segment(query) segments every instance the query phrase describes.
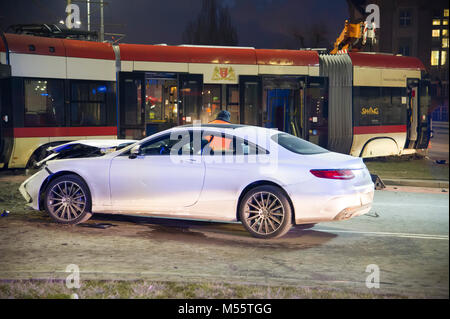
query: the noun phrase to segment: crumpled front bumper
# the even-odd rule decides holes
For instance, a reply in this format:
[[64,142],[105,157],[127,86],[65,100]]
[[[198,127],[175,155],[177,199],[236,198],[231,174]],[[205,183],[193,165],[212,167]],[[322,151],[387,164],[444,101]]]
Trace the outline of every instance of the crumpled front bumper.
[[[28,193],[25,187],[25,182],[20,185],[19,190],[21,194],[25,199],[28,202],[26,203],[30,203],[32,202],[32,198],[31,197]],[[28,179],[27,180],[28,182]]]
[[27,205],[37,210],[40,210],[39,203],[39,198],[41,187],[43,183],[47,178],[50,174],[46,169],[42,169],[30,177],[21,184],[19,188],[20,193],[24,197],[28,204]]

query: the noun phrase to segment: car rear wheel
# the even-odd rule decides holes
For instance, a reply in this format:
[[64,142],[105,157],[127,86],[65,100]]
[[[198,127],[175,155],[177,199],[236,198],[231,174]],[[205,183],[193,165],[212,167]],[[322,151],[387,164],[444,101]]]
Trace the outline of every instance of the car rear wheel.
[[292,212],[290,204],[284,192],[277,187],[269,185],[255,187],[245,194],[241,202],[239,210],[239,217],[244,226],[251,235],[258,238],[273,238],[280,237],[287,233],[291,227],[292,223]]
[[89,190],[87,186],[81,178],[75,175],[65,175],[55,179],[49,183],[45,195],[45,209],[51,217],[59,223],[68,224],[77,224],[88,220],[92,216],[91,209],[91,198]]

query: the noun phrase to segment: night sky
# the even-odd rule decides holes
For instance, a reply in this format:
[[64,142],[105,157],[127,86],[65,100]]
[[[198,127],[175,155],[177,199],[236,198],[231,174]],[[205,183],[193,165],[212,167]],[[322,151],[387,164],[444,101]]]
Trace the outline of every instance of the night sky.
[[[229,7],[232,21],[238,32],[239,46],[252,46],[258,48],[296,48],[297,44],[288,31],[293,28],[306,29],[314,24],[323,24],[326,28],[330,47],[340,33],[348,16],[347,4],[345,0],[318,0],[314,1],[298,0],[218,0],[218,2]],[[127,34],[121,42],[150,44],[165,43],[172,45],[182,44],[182,35],[187,23],[198,15],[201,7],[201,0],[106,0],[107,4],[104,11],[105,21],[105,32]],[[62,19],[65,20],[66,0],[0,0],[0,29],[5,30],[10,24],[27,23],[56,23]],[[98,30],[100,20],[98,5],[91,4],[93,30]],[[74,2],[81,8],[81,15],[82,29],[86,29],[86,4]]]

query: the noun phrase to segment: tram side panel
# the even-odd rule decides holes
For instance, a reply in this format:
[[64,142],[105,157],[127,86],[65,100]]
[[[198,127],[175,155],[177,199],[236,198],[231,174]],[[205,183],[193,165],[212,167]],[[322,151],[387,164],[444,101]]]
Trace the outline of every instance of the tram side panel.
[[354,156],[367,157],[389,156],[415,153],[415,148],[406,148],[407,132],[411,125],[408,121],[408,110],[410,106],[410,100],[408,96],[407,83],[407,78],[420,78],[421,74],[420,70],[402,69],[375,68],[354,66],[353,75],[353,142],[350,154]]
[[8,115],[13,124],[13,144],[11,154],[7,162],[9,168],[22,168],[44,156],[47,147],[68,141],[82,139],[117,138],[117,132],[115,110],[115,56],[111,44],[72,40],[54,39],[30,36],[6,34],[11,65],[11,89],[13,114]]

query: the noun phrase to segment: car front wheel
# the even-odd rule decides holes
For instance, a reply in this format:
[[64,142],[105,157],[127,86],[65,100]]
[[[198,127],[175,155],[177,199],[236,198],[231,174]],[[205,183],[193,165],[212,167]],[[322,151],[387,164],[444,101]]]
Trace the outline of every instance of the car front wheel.
[[58,177],[49,183],[45,195],[45,209],[51,217],[59,223],[68,224],[77,224],[88,220],[92,216],[91,209],[91,198],[89,190],[84,181],[79,177],[75,175],[63,175],[65,176]]
[[244,195],[239,208],[239,217],[244,226],[250,233],[254,237],[266,239],[280,237],[288,232],[292,225],[292,210],[286,195],[282,190],[277,187],[269,185],[263,185],[252,189]]

